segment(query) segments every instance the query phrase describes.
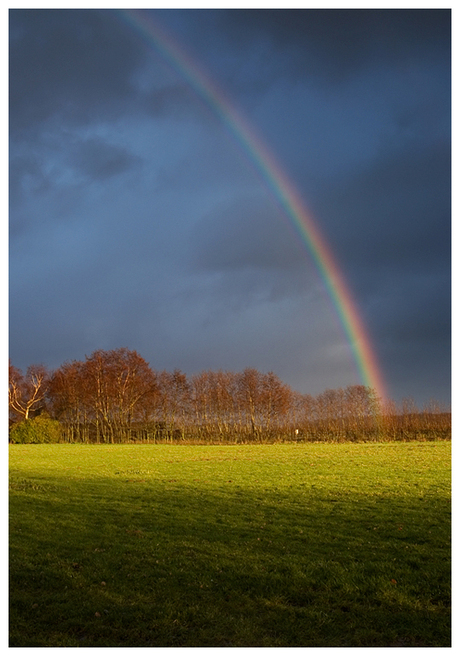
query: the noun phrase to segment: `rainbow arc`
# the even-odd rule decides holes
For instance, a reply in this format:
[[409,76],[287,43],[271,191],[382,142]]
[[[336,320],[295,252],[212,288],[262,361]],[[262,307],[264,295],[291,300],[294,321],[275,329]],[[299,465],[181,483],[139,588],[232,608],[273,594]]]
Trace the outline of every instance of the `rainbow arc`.
[[318,270],[332,302],[351,349],[358,373],[363,385],[372,388],[383,403],[387,400],[386,388],[374,349],[356,304],[340,269],[316,222],[306,208],[299,194],[266,145],[256,134],[255,130],[237,111],[224,95],[196,64],[149,15],[140,10],[114,10],[120,18],[142,37],[150,47],[154,47],[189,84],[228,128],[256,168],[304,243]]

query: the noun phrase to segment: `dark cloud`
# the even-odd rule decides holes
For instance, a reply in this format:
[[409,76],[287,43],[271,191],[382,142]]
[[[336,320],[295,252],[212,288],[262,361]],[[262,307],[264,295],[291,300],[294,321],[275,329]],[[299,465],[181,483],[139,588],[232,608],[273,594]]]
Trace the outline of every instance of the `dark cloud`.
[[450,279],[446,276],[425,275],[416,279],[412,285],[406,281],[401,281],[395,293],[399,297],[398,314],[393,314],[387,324],[386,329],[391,334],[393,343],[414,344],[426,349],[430,349],[432,344],[437,342],[445,344],[445,354],[449,353],[451,329],[449,306],[450,306]]
[[366,281],[372,280],[386,270],[396,268],[400,271],[428,271],[440,268],[450,271],[450,259],[451,206],[450,201],[451,155],[449,143],[441,143],[431,147],[408,149],[395,155],[376,160],[373,164],[339,180],[327,188],[327,196],[319,194],[318,211],[329,226],[328,235],[340,259],[349,261],[350,273],[356,272],[355,285],[366,285]]
[[[289,72],[299,75],[325,75],[332,81],[360,68],[372,66],[376,61],[392,62],[411,58],[415,53],[424,55],[429,50],[435,50],[445,57],[450,57],[450,10],[399,10],[357,9],[267,10],[228,10],[219,13],[221,27],[241,44],[253,41],[256,35],[265,35],[279,52],[290,51]],[[293,59],[297,65],[293,67]]]
[[284,269],[288,270],[297,269],[304,264],[305,256],[294,238],[294,232],[286,224],[286,220],[275,202],[265,197],[261,198],[244,197],[224,206],[218,206],[197,225],[193,234],[193,241],[197,244],[195,259],[197,268],[212,271],[219,271],[249,269]]
[[71,161],[74,167],[75,167],[88,178],[96,181],[100,181],[122,173],[140,164],[140,158],[132,154],[125,149],[105,142],[99,138],[92,138],[78,144],[71,155]]
[[177,117],[181,117],[190,115],[195,116],[200,114],[196,110],[196,95],[188,88],[184,84],[172,83],[159,88],[151,89],[144,92],[141,100],[142,106],[145,112],[154,117]]
[[[424,379],[436,380],[433,396],[437,397],[449,379],[450,364],[451,298],[451,270],[450,144],[445,142],[423,148],[417,147],[407,148],[392,156],[387,155],[343,178],[327,188],[327,195],[319,197],[317,210],[328,225],[328,237],[351,286],[360,301],[360,308],[378,347],[380,359],[387,372],[391,372],[394,395],[400,397],[407,395],[407,370],[418,371],[411,394],[420,395]],[[442,386],[443,371],[447,374]]]
[[10,157],[9,170],[9,193],[10,203],[16,204],[27,195],[40,193],[49,188],[49,182],[45,173],[41,165],[39,157],[31,151],[26,154],[17,154]]
[[133,35],[120,24],[109,13],[95,10],[32,10],[12,9],[10,13],[10,50],[9,54],[10,98],[10,129],[28,131],[51,118],[62,117],[71,122],[84,123],[97,116],[117,115],[124,104],[131,99],[135,92],[132,79],[133,74],[142,61],[144,56]]

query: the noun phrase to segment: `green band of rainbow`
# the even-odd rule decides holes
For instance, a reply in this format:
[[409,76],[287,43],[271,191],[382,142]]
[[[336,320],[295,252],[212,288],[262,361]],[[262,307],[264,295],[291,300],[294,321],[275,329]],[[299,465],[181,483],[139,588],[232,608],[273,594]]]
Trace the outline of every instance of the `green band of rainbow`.
[[148,15],[138,10],[115,10],[117,14],[164,57],[187,81],[190,85],[221,119],[235,137],[254,164],[299,234],[313,259],[330,296],[350,346],[362,384],[373,389],[382,402],[387,399],[386,389],[374,350],[356,306],[342,273],[339,269],[330,250],[311,216],[306,210],[297,192],[265,144],[256,136],[255,132],[217,88],[176,44],[160,28]]

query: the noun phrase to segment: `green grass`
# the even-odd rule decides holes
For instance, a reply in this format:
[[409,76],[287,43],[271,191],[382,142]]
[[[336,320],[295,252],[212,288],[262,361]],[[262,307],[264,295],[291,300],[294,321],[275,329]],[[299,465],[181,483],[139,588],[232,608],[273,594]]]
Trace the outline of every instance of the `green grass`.
[[450,646],[450,442],[419,443],[270,445],[249,446],[83,445],[10,445],[10,646],[156,647],[409,646]]

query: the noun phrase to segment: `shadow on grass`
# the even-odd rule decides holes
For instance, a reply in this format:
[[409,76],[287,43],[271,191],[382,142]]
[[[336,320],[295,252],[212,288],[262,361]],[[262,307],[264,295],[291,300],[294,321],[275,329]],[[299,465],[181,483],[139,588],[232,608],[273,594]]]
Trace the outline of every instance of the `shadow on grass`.
[[137,479],[124,480],[70,481],[47,479],[46,485],[22,486],[16,481],[10,501],[10,646],[160,646],[450,646],[450,507],[447,500],[434,497],[334,494],[296,488],[292,491],[238,488],[230,481],[217,487]]

